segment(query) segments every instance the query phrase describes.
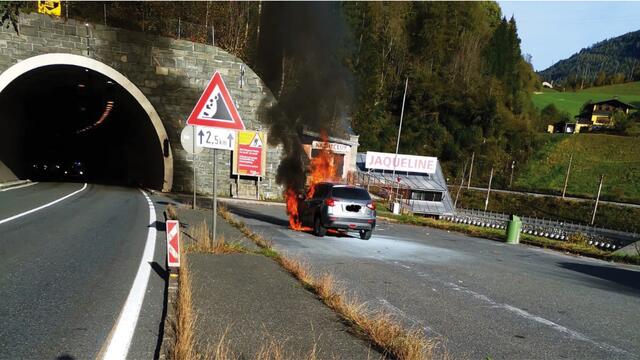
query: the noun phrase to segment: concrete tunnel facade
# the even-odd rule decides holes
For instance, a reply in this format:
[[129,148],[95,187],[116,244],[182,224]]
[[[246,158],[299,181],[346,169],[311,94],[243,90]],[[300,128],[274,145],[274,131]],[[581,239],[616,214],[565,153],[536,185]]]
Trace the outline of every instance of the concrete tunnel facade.
[[[206,149],[194,159],[181,148],[180,133],[190,112],[215,71],[221,73],[246,127],[250,130],[267,130],[258,120],[259,107],[274,101],[271,93],[257,75],[238,58],[214,46],[173,39],[94,24],[88,24],[70,19],[66,21],[39,14],[22,14],[20,20],[20,37],[11,29],[1,28],[0,33],[0,100],[4,108],[0,120],[0,136],[5,145],[0,145],[0,161],[10,169],[24,167],[30,160],[15,154],[24,146],[23,129],[15,125],[26,115],[20,114],[16,102],[22,101],[27,112],[37,119],[45,117],[36,111],[47,99],[44,88],[56,89],[45,79],[55,73],[64,83],[69,77],[80,76],[75,72],[91,72],[98,83],[113,83],[120,101],[113,104],[111,117],[118,113],[120,123],[113,120],[105,138],[95,138],[102,146],[111,145],[121,150],[109,153],[106,158],[126,161],[136,149],[135,141],[144,135],[151,151],[142,158],[131,158],[129,166],[113,167],[114,171],[126,172],[147,167],[155,174],[152,180],[139,178],[125,185],[141,185],[165,191],[191,192],[194,186],[193,175],[195,169],[198,193],[211,194],[213,153]],[[240,196],[255,196],[257,185],[263,198],[279,197],[282,190],[275,182],[275,175],[281,156],[281,147],[270,147],[267,153],[266,175],[259,183],[256,178],[241,178],[231,175],[231,158],[229,152],[219,151],[217,159],[218,187],[220,195],[229,195],[238,190]],[[39,100],[28,97],[39,92],[21,88],[20,82],[40,84]],[[100,105],[91,105],[96,114],[100,114]],[[19,168],[16,175],[24,177],[25,172]],[[52,147],[39,149],[45,155]],[[62,124],[66,121],[64,115],[57,121]],[[101,154],[99,149],[94,151],[96,158]],[[106,129],[109,122],[109,118],[103,122]],[[6,173],[0,164],[0,175]],[[82,109],[82,103],[72,105]]]

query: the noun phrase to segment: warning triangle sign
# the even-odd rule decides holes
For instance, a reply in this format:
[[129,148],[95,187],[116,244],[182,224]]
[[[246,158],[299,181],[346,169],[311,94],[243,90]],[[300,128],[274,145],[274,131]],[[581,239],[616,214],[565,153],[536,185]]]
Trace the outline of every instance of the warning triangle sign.
[[256,132],[255,135],[250,144],[251,147],[258,148],[262,148],[263,145],[258,132]]
[[187,124],[240,130],[244,130],[245,127],[225,85],[219,72],[216,71],[187,120]]

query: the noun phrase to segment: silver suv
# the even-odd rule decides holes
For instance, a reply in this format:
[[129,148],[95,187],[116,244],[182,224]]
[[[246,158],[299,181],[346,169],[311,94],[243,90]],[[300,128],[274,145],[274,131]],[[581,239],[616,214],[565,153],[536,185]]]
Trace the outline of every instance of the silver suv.
[[312,226],[315,235],[321,237],[326,234],[327,229],[332,229],[344,231],[358,231],[361,239],[369,240],[376,223],[376,206],[366,189],[360,187],[327,183],[318,183],[311,189],[312,197],[299,201],[300,217],[303,225]]

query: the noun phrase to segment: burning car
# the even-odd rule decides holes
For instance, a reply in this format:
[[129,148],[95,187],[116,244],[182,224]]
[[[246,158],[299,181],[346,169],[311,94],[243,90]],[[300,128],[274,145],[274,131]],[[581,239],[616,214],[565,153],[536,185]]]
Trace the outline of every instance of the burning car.
[[376,225],[376,207],[367,190],[356,186],[336,184],[325,182],[312,185],[305,197],[301,195],[296,198],[297,202],[296,206],[297,218],[293,218],[294,224],[300,227],[308,226],[312,228],[315,235],[321,237],[325,235],[328,229],[332,229],[340,231],[358,231],[361,239],[369,240]]

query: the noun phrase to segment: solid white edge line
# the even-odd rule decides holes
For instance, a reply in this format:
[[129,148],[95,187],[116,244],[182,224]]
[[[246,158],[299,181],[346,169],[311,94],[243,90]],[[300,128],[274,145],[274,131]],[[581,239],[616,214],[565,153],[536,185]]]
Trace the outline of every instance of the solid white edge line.
[[0,192],[3,192],[18,189],[30,186],[37,184],[39,183],[37,182],[32,182],[25,184],[11,187],[4,189],[0,189]]
[[146,243],[137,273],[128,296],[120,314],[104,355],[103,359],[109,359],[119,360],[126,359],[133,337],[145,295],[151,269],[150,263],[153,259],[157,231],[155,227],[156,216],[154,207],[152,202],[145,192],[140,190],[148,202],[149,210],[149,228]]
[[87,188],[87,183],[84,183],[82,188],[67,195],[63,197],[43,205],[38,207],[16,215],[0,220],[0,224],[2,224],[16,219],[35,212],[43,209],[53,205],[66,199],[76,194],[81,192]]

